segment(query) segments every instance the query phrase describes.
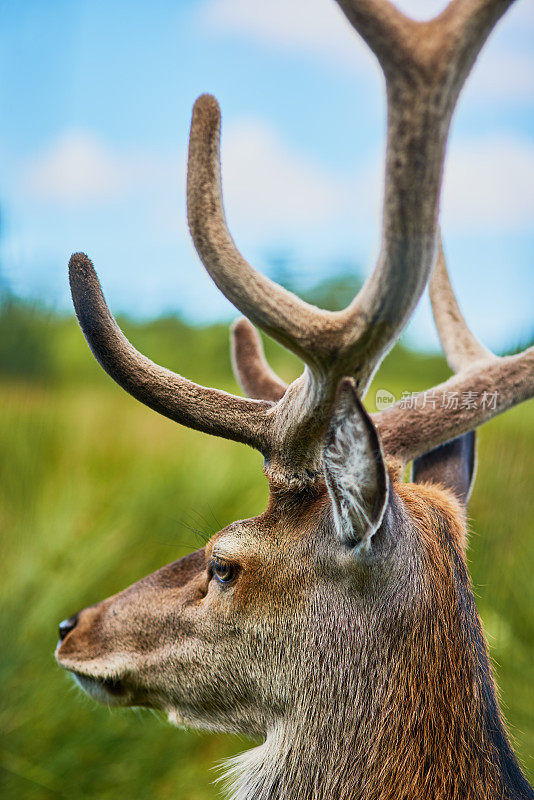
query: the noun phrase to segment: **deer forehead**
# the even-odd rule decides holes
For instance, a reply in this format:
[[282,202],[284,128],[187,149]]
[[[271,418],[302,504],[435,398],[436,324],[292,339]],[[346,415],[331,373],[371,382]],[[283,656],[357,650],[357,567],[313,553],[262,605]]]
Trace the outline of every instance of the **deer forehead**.
[[321,498],[320,502],[304,503],[299,507],[290,506],[286,508],[283,504],[269,508],[266,512],[257,517],[236,522],[213,535],[206,547],[206,558],[215,557],[225,559],[253,557],[267,561],[274,559],[282,552],[286,558],[301,558],[304,552],[309,550],[313,552],[323,538],[328,516],[326,512],[329,504],[327,498]]

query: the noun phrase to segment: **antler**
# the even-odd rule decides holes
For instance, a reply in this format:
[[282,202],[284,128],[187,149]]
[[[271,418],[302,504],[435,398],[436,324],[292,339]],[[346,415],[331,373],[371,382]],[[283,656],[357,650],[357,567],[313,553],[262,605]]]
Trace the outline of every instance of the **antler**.
[[447,269],[442,243],[440,235],[438,256],[429,286],[429,292],[435,323],[442,346],[449,365],[454,372],[459,372],[480,361],[495,360],[496,356],[479,342],[469,329],[463,317],[453,291]]
[[[438,151],[437,174],[433,176],[434,190],[433,202],[427,203],[412,188],[415,164],[410,164],[401,170],[402,176],[389,174],[396,186],[387,181],[383,245],[375,270],[356,298],[343,312],[321,310],[305,302],[252,268],[236,248],[227,226],[222,201],[220,177],[220,111],[214,97],[203,96],[195,103],[191,128],[188,177],[188,201],[189,223],[195,246],[207,270],[223,294],[251,321],[300,357],[316,376],[330,375],[330,383],[347,373],[356,375],[362,394],[376,367],[401,333],[426,283],[434,255],[437,208],[443,153]],[[389,158],[397,164],[396,154],[405,155],[404,150],[418,145],[409,138],[402,148],[396,140],[395,151]],[[410,209],[401,209],[401,196],[406,206],[409,193],[416,199],[410,220]]]
[[[321,454],[323,437],[339,379],[352,375],[362,396],[377,366],[401,334],[427,282],[435,258],[438,209],[444,156],[450,119],[463,82],[489,32],[513,0],[454,0],[437,19],[422,23],[410,20],[385,0],[338,0],[341,8],[378,57],[387,80],[388,124],[382,240],[376,267],[361,290],[346,310],[331,313],[306,303],[253,269],[239,252],[228,230],[222,200],[220,158],[220,112],[215,98],[205,95],[195,102],[191,126],[188,173],[188,217],[192,237],[203,264],[221,291],[248,319],[300,357],[307,364],[303,375],[287,388],[269,371],[252,331],[244,327],[234,340],[234,366],[248,394],[277,400],[275,405],[244,400],[198,387],[176,375],[173,380],[137,353],[111,326],[109,312],[91,312],[92,305],[105,302],[95,294],[94,281],[84,282],[85,270],[79,271],[78,301],[83,294],[88,310],[84,331],[101,363],[125,388],[156,409],[188,425],[252,444],[266,456],[266,471],[273,482],[299,485],[322,478]],[[222,421],[217,413],[216,403],[224,410]],[[160,389],[162,384],[178,395]],[[125,375],[131,365],[132,376]]]
[[451,286],[441,242],[439,254],[429,288],[434,317],[441,343],[449,364],[457,373],[452,378],[428,391],[419,393],[373,416],[385,449],[406,462],[415,458],[443,443],[470,431],[517,404],[534,396],[534,346],[515,356],[498,357],[484,347],[470,331],[462,315]]
[[278,402],[285,393],[287,386],[271,369],[265,358],[262,344],[259,334],[251,323],[245,318],[241,318],[234,323],[231,329],[231,350],[234,373],[248,397]]
[[188,193],[189,224],[197,252],[216,285],[245,316],[297,355],[318,375],[329,371],[335,357],[338,377],[348,372],[357,376],[362,394],[377,366],[403,330],[425,286],[434,260],[437,216],[444,152],[450,118],[460,89],[469,70],[492,27],[513,0],[456,0],[436,19],[426,23],[411,21],[386,0],[337,0],[347,16],[375,52],[386,74],[388,94],[388,136],[382,246],[375,270],[354,301],[342,312],[327,312],[308,304],[253,269],[239,252],[228,230],[222,200],[220,158],[220,112],[214,97],[199,97],[193,112],[189,152]]
[[208,389],[184,378],[156,364],[138,352],[123,334],[109,311],[91,261],[84,253],[77,253],[70,258],[69,269],[71,291],[78,320],[94,355],[106,372],[123,388],[143,403],[165,416],[191,428],[248,444],[260,450],[265,449],[266,412],[272,407],[272,403],[245,399],[214,389]]

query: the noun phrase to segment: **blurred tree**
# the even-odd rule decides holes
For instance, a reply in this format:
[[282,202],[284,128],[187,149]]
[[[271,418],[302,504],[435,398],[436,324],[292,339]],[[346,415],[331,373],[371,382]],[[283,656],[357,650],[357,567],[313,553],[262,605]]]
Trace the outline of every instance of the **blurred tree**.
[[48,380],[55,375],[54,350],[54,341],[49,324],[49,315],[41,309],[12,295],[7,287],[0,297],[0,379],[19,378],[43,379]]
[[347,265],[342,268],[338,268],[336,272],[331,276],[319,282],[303,294],[304,299],[308,302],[325,309],[335,311],[345,308],[352,300],[362,286],[362,281],[359,274],[359,270],[353,265]]
[[3,214],[0,206],[0,302],[4,300],[10,293],[10,285],[8,280],[4,272],[3,267],[3,263],[1,245],[3,237]]
[[528,335],[518,338],[517,343],[504,350],[500,355],[504,355],[505,356],[518,354],[531,347],[534,346],[534,331]]
[[54,342],[50,324],[51,315],[38,305],[20,299],[14,294],[4,270],[1,245],[3,237],[4,217],[0,207],[0,380],[12,378],[50,379],[55,375]]
[[[300,296],[308,302],[325,309],[336,311],[346,307],[356,295],[362,285],[361,273],[357,264],[348,260],[334,262],[324,265],[320,265],[315,271],[327,276],[307,288],[302,288],[303,281],[299,279],[299,270],[296,261],[288,251],[281,250],[268,253],[266,257],[269,276],[278,284]],[[310,273],[308,268],[305,273]]]

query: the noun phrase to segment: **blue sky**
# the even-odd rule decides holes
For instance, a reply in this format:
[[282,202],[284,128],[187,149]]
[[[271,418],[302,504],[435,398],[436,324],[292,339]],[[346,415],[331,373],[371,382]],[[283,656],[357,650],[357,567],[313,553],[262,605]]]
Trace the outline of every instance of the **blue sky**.
[[[144,316],[178,311],[195,322],[232,318],[236,314],[211,283],[193,252],[185,222],[185,156],[192,103],[202,91],[215,93],[223,109],[223,175],[228,221],[239,247],[255,266],[268,271],[271,258],[286,254],[303,288],[348,263],[368,273],[376,254],[382,179],[385,104],[382,80],[373,59],[349,27],[332,0],[106,0],[3,1],[0,5],[0,99],[0,207],[2,211],[1,269],[14,289],[22,295],[41,298],[59,308],[70,308],[65,266],[72,251],[84,250],[93,258],[112,311]],[[451,134],[442,205],[442,223],[451,276],[471,326],[487,345],[499,350],[533,334],[534,318],[534,3],[518,0],[489,41],[462,96]],[[409,331],[411,341],[426,349],[436,345],[427,302],[423,300]],[[437,0],[404,0],[398,5],[415,16],[432,15],[445,5]]]

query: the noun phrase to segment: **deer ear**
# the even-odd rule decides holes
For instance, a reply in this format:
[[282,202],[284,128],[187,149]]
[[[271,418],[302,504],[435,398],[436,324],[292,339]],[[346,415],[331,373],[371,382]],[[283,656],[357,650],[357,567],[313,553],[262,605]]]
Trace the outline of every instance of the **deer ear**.
[[476,431],[472,431],[443,444],[414,460],[412,470],[412,479],[416,484],[425,482],[439,484],[452,491],[465,507],[469,499],[473,485],[476,468]]
[[325,477],[333,508],[336,533],[341,541],[352,547],[358,546],[366,549],[382,521],[387,504],[389,488],[388,477],[377,432],[357,394],[355,381],[351,378],[344,378],[339,385],[326,439],[323,457]]

